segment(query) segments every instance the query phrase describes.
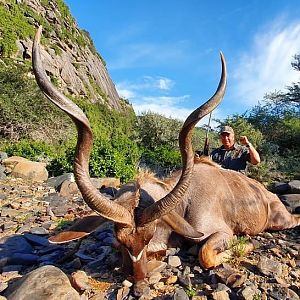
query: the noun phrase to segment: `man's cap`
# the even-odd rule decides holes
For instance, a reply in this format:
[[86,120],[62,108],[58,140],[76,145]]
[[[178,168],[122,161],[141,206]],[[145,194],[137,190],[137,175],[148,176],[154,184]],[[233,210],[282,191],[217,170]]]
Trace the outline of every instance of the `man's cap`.
[[225,125],[227,126],[222,126],[220,129],[220,134],[225,133],[230,133],[234,134],[234,131],[232,127]]

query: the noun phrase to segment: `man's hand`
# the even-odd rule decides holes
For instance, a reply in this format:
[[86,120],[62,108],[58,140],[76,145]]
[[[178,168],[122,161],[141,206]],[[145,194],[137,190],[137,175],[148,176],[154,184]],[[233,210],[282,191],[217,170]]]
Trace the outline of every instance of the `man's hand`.
[[247,137],[248,136],[241,136],[240,139],[240,143],[243,145],[249,145],[250,143]]

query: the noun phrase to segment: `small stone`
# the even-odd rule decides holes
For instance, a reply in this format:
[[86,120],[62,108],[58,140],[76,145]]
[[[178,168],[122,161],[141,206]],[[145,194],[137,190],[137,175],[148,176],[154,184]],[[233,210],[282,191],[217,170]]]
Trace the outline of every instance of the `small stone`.
[[6,282],[0,282],[0,293],[4,291],[8,286],[8,283]]
[[178,279],[178,277],[174,275],[173,275],[169,277],[168,277],[165,282],[166,282],[166,285],[170,285],[176,283]]
[[89,289],[89,279],[87,275],[84,271],[78,271],[71,274],[71,276],[70,281],[72,285],[78,292],[82,292],[88,289]]
[[179,267],[181,265],[181,261],[179,257],[177,256],[169,256],[168,259],[168,265],[169,265],[173,267]]
[[159,282],[162,277],[162,276],[159,272],[155,272],[149,277],[148,281],[149,279],[149,284],[155,284]]
[[134,286],[134,296],[139,297],[143,296],[148,295],[150,294],[151,290],[147,282],[145,281],[141,281],[137,282]]
[[164,287],[164,283],[162,282],[158,282],[153,285],[153,286],[155,290],[159,290],[163,288]]
[[255,295],[259,295],[262,293],[253,285],[255,284],[251,284],[251,285],[243,287],[237,291],[237,294],[240,299],[247,300],[253,300],[253,299]]
[[212,293],[211,296],[213,300],[230,300],[229,295],[227,292],[228,291],[223,290],[221,291],[217,291]]
[[124,280],[122,283],[123,286],[126,287],[130,288],[133,284],[131,284],[133,283],[128,280]]
[[166,262],[159,261],[155,259],[153,259],[147,262],[147,268],[149,276],[154,273],[157,272],[161,272],[166,268],[167,264]]
[[192,286],[191,280],[189,276],[187,275],[179,275],[178,278],[178,280],[181,286],[183,286],[185,288],[191,288]]
[[181,288],[178,289],[177,288],[173,297],[173,300],[189,300],[189,298],[185,291]]
[[125,287],[123,287],[119,289],[118,289],[116,297],[116,300],[121,300],[125,299],[128,295],[130,291],[129,287],[123,286]]
[[258,268],[263,274],[268,276],[268,275],[272,276],[276,275],[277,276],[281,276],[282,272],[282,264],[274,260],[270,259],[266,257],[261,257],[259,261],[257,266]]

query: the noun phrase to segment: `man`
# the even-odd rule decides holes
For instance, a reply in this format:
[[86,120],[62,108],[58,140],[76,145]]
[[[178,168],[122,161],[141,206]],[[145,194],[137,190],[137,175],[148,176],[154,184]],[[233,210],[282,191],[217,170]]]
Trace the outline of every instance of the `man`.
[[235,142],[235,134],[233,129],[229,126],[223,126],[220,131],[220,138],[223,145],[221,147],[216,149],[211,152],[210,156],[212,160],[216,162],[226,169],[230,169],[242,172],[246,171],[247,161],[254,165],[260,163],[260,155],[249,141],[246,136],[240,136],[240,145]]

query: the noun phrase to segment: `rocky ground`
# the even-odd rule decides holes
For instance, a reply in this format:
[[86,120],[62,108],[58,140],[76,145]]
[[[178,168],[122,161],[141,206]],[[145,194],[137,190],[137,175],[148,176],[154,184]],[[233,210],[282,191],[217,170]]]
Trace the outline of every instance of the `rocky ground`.
[[113,224],[107,223],[91,235],[80,242],[71,242],[65,245],[49,244],[47,237],[69,226],[77,218],[90,212],[75,189],[72,190],[72,185],[69,181],[67,192],[58,192],[53,180],[46,183],[34,183],[20,179],[5,178],[0,181],[0,295],[0,299],[18,300],[23,299],[89,299],[93,300],[104,299],[239,299],[255,300],[262,299],[299,299],[300,291],[300,228],[278,232],[261,234],[251,239],[257,248],[251,254],[243,255],[243,245],[246,238],[239,238],[231,244],[232,254],[226,263],[212,270],[203,270],[197,261],[197,246],[187,245],[182,249],[176,248],[168,249],[166,256],[159,258],[150,258],[149,265],[150,274],[149,283],[138,290],[133,289],[131,278],[122,273],[120,254],[113,232]]

